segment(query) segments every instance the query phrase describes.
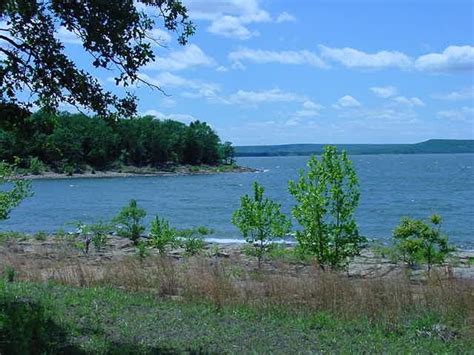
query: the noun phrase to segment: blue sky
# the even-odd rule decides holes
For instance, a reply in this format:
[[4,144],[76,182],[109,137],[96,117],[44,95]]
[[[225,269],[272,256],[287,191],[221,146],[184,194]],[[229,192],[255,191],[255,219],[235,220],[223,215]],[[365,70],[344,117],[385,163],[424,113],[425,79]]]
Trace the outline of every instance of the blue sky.
[[[162,87],[170,96],[165,96],[146,87],[137,87],[132,90],[139,98],[139,113],[188,122],[197,118],[210,123],[223,139],[238,145],[258,144],[313,143],[411,143],[433,138],[474,139],[474,6],[472,1],[394,1],[240,0],[183,0],[198,30],[186,47],[178,46],[174,36],[157,28],[154,34],[166,48],[155,46],[156,54],[160,59],[142,70],[143,78]],[[67,40],[67,49],[86,69],[91,58],[84,53],[74,36],[62,31],[61,36]],[[115,88],[109,71],[93,71],[108,89],[121,93],[122,88]]]

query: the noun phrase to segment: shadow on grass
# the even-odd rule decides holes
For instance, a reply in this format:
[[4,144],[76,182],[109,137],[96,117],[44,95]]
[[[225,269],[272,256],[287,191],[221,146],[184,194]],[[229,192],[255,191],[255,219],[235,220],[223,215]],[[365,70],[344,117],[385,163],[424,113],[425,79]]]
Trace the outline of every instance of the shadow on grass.
[[[72,342],[67,331],[54,322],[47,314],[43,306],[35,302],[28,298],[21,298],[19,299],[4,299],[0,300],[0,354],[69,354],[73,355],[80,354],[88,354],[89,352],[82,349]],[[175,354],[184,352],[190,354],[203,354],[208,352],[201,349],[175,349],[164,347],[149,347],[143,346],[137,347],[137,344],[115,343],[109,343],[105,349],[101,347],[101,352],[108,354]],[[103,334],[95,334],[100,335],[105,338],[107,337]]]

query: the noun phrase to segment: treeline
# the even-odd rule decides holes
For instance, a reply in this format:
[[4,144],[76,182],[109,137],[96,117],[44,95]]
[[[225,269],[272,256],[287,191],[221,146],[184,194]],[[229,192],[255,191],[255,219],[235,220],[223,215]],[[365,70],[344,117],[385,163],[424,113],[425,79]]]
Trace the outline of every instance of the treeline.
[[[474,153],[474,140],[431,139],[423,142],[412,144],[339,144],[335,145],[338,149],[345,150],[349,155],[366,154],[440,154],[444,153],[448,154],[461,153]],[[288,144],[286,145],[239,146],[235,148],[236,156],[308,156],[313,154],[320,155],[324,152],[325,144]]]
[[7,109],[2,109],[1,113],[0,126],[0,159],[12,163],[19,156],[21,166],[34,168],[39,164],[44,164],[54,171],[63,172],[77,171],[89,167],[99,170],[114,169],[121,166],[149,167],[160,167],[171,164],[210,165],[217,165],[225,163],[232,163],[233,148],[229,142],[222,143],[218,136],[206,122],[195,121],[188,125],[172,120],[158,120],[151,116],[147,116],[108,122],[99,117],[91,117],[81,114],[62,113],[55,115],[42,110],[27,116],[9,115]]

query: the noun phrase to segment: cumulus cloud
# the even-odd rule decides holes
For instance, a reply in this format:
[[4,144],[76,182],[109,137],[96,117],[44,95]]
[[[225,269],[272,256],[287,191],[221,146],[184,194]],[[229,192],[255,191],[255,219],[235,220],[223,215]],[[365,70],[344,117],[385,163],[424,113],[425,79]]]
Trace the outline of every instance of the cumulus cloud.
[[241,65],[243,61],[248,61],[261,64],[270,63],[290,64],[295,65],[301,65],[305,64],[321,68],[326,68],[327,66],[321,59],[319,56],[312,52],[306,50],[296,51],[278,51],[256,50],[247,48],[243,48],[229,53],[228,58],[235,63],[240,63]]
[[232,38],[236,38],[241,40],[245,40],[257,35],[258,35],[258,31],[251,31],[246,27],[244,26],[239,18],[232,16],[223,16],[218,19],[214,20],[211,24],[207,29],[211,33],[225,37]]
[[337,109],[346,108],[357,108],[362,106],[360,102],[356,99],[353,97],[349,95],[346,95],[338,99],[337,104],[333,105],[333,107]]
[[258,31],[249,29],[250,24],[269,22],[276,22],[278,23],[295,20],[293,16],[285,12],[283,12],[276,17],[274,17],[261,7],[259,0],[188,0],[186,3],[191,19],[196,20],[210,21],[210,25],[206,29],[213,34],[229,38],[233,38],[241,40],[245,40],[258,35]]
[[397,88],[393,86],[386,86],[382,87],[371,87],[370,90],[377,96],[383,98],[388,98],[393,96],[397,94]]
[[364,69],[375,69],[398,68],[404,69],[410,67],[412,64],[412,59],[403,53],[396,51],[388,51],[384,50],[374,53],[368,53],[355,49],[347,47],[343,48],[333,48],[322,45],[319,46],[322,57],[339,63],[349,68]]
[[292,22],[296,21],[296,18],[292,15],[286,12],[282,12],[277,16],[276,21],[277,23],[288,22]]
[[453,121],[474,121],[474,108],[466,106],[458,109],[440,111],[436,114],[440,118],[447,119]]
[[404,96],[398,96],[393,98],[392,97],[393,102],[404,105],[411,106],[425,106],[424,102],[420,99],[417,97],[408,98]]
[[448,46],[442,53],[432,53],[420,56],[415,62],[415,66],[418,70],[432,72],[453,72],[470,71],[474,70],[474,47],[467,45],[463,46]]
[[280,102],[302,102],[306,101],[306,97],[293,93],[289,92],[285,92],[277,88],[274,89],[261,91],[251,91],[239,90],[233,94],[229,97],[230,102],[239,104],[256,105],[261,103]]
[[462,89],[458,91],[453,91],[449,93],[441,94],[436,94],[432,96],[433,98],[442,100],[455,101],[470,100],[474,100],[474,86],[470,86],[472,87]]
[[171,37],[170,33],[164,30],[157,28],[150,30],[149,36],[151,40],[152,45],[160,45],[165,44],[171,42],[172,37]]
[[61,42],[69,44],[81,45],[82,41],[79,36],[78,36],[74,33],[68,30],[63,26],[60,26],[57,32],[57,37]]
[[222,100],[219,95],[220,88],[217,84],[196,80],[189,79],[167,72],[163,72],[153,77],[146,74],[140,74],[141,79],[147,82],[160,87],[166,90],[170,88],[179,88],[185,90],[181,95],[190,98],[205,98],[210,101],[217,102]]
[[215,60],[211,57],[207,56],[201,49],[201,48],[194,44],[190,44],[182,49],[170,52],[169,56],[163,57],[159,57],[153,62],[147,65],[145,69],[154,70],[159,70],[174,71],[183,70],[191,67],[200,66],[215,66],[216,64]]
[[373,53],[369,53],[356,49],[348,47],[342,48],[331,48],[320,44],[321,58],[331,60],[349,68],[374,70],[379,69],[395,68],[402,69],[414,69],[427,72],[457,72],[470,71],[474,70],[474,47],[468,45],[460,46],[448,46],[442,53],[430,53],[422,55],[415,59],[399,51],[391,51],[383,50]]

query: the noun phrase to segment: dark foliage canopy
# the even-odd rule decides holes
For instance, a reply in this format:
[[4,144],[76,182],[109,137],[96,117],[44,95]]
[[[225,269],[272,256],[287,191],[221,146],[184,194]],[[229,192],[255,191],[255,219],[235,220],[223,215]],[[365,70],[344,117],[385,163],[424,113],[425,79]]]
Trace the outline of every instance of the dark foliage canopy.
[[81,114],[73,114],[67,113],[53,114],[43,109],[30,116],[5,116],[10,119],[0,120],[0,160],[13,162],[18,156],[21,160],[21,166],[34,170],[49,169],[60,172],[80,171],[88,166],[98,170],[107,169],[119,169],[123,165],[140,167],[147,166],[158,167],[168,164],[214,165],[232,162],[233,150],[229,142],[222,144],[220,138],[205,122],[195,121],[188,125],[172,120],[158,120],[151,116],[137,117],[133,119],[119,119],[110,123],[97,116],[91,117]]
[[66,55],[64,45],[59,38],[58,29],[63,28],[75,34],[82,41],[83,47],[91,56],[92,65],[97,68],[113,69],[118,73],[115,78],[116,84],[126,87],[141,80],[138,74],[139,69],[155,59],[149,32],[157,25],[178,33],[178,42],[183,45],[194,32],[194,26],[188,18],[187,9],[177,0],[0,0],[0,102],[3,108],[20,111],[16,115],[24,115],[24,109],[30,109],[34,105],[55,111],[61,102],[88,109],[104,117],[130,117],[136,113],[136,98],[128,93],[122,98],[104,89],[96,78],[76,66],[73,60]]

